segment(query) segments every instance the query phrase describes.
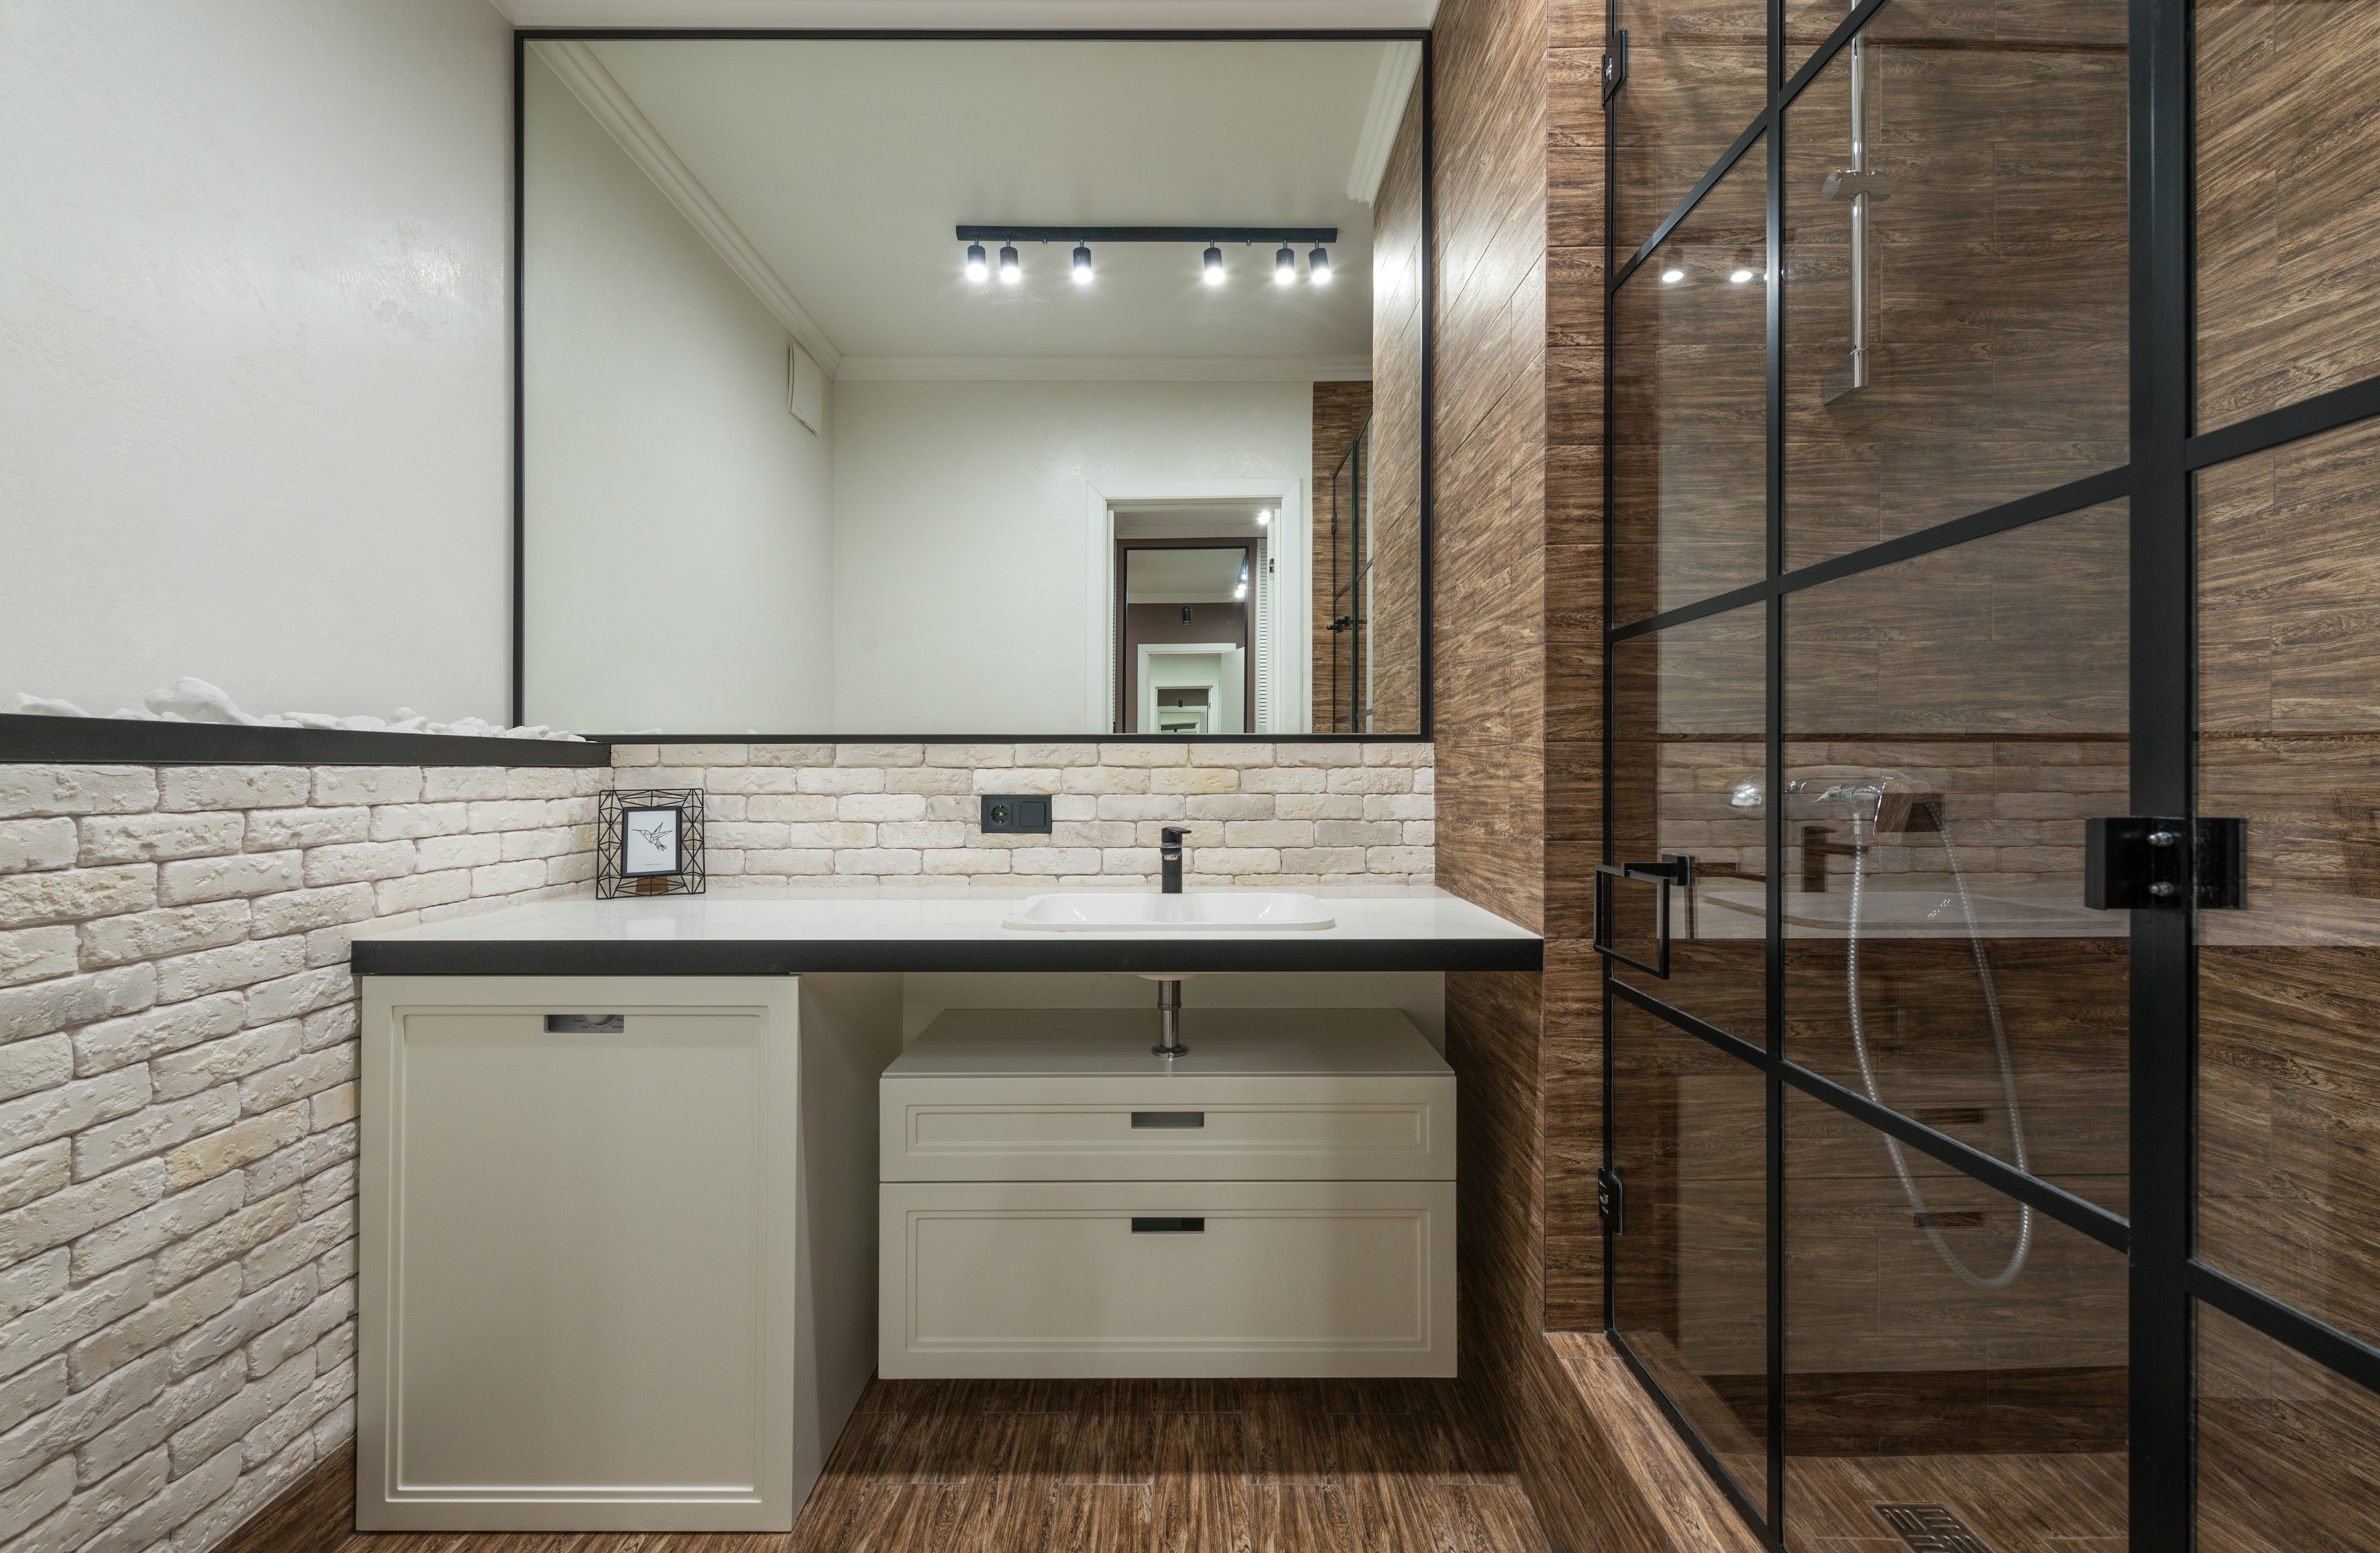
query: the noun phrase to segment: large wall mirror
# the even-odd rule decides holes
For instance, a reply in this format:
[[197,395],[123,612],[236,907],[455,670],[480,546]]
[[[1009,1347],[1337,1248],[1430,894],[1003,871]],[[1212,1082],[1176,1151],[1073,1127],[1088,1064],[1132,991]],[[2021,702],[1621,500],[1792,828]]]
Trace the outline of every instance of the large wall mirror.
[[804,735],[1422,735],[1428,730],[1425,42],[1354,35],[1321,39],[526,38],[520,64],[521,717],[585,732]]

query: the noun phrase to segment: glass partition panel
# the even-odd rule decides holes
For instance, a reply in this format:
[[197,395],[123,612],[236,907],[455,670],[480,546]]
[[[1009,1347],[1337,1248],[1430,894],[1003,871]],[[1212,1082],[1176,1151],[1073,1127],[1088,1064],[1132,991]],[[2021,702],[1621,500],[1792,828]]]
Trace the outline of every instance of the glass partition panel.
[[2380,1156],[2360,1143],[2380,1098],[2380,423],[2367,422],[2205,471],[2199,478],[2199,813],[2245,819],[2247,907],[2199,915],[2199,1254],[2211,1264],[2368,1342],[2380,1342]]
[[2123,1256],[1907,1148],[1822,1102],[1789,1089],[1786,1099],[1785,1498],[1787,1545],[1804,1553],[1839,1553],[1852,1547],[2122,1548],[2127,1516],[2127,1264]]
[[2082,904],[2085,819],[2125,813],[2128,787],[2128,504],[2119,502],[2064,516],[1791,595],[1785,601],[1785,987],[1788,1056],[1918,1121],[2119,1212],[2125,1204],[2130,917]]
[[1622,258],[1633,252],[1766,106],[1766,7],[1756,0],[1619,0],[1615,24],[1628,32],[1628,79],[1614,103],[1610,121],[1615,167],[1610,203],[1615,247]]
[[1615,439],[1612,451],[1615,623],[1633,621],[1759,579],[1766,572],[1766,143],[1753,147],[1621,288],[1615,304],[1612,350]]
[[2199,1553],[2301,1553],[2380,1547],[2380,1397],[2285,1348],[2221,1312],[2201,1304],[2198,1310],[2196,1492]]
[[2127,460],[2126,71],[2120,8],[2110,47],[2058,24],[2047,4],[1975,12],[1888,6],[1787,109],[1785,189],[1785,563],[1791,570],[2124,464]]
[[1615,1139],[1614,1165],[1627,1187],[1626,1233],[1614,1241],[1616,1329],[1755,1506],[1767,1503],[1767,1345],[1765,1083],[1759,1071],[1622,1001],[1612,1004],[1613,1103],[1626,1122]]
[[[1613,963],[1617,977],[1668,1003],[1757,1045],[1765,1038],[1766,867],[1761,820],[1742,801],[1747,782],[1756,784],[1765,763],[1764,606],[1755,605],[1621,642],[1613,651],[1612,805],[1614,856],[1633,874],[1597,880],[1604,937],[1639,964]],[[1691,869],[1690,880],[1666,884],[1641,870],[1677,867],[1681,858]],[[1659,965],[1663,901],[1667,899],[1667,977],[1646,966]]]
[[2318,0],[2201,0],[2194,7],[2196,88],[2195,239],[2197,406],[2201,430],[2211,430],[2380,373],[2380,251],[2373,236],[2380,218],[2380,119],[2370,113],[2370,80],[2375,49],[2380,51],[2380,6]]

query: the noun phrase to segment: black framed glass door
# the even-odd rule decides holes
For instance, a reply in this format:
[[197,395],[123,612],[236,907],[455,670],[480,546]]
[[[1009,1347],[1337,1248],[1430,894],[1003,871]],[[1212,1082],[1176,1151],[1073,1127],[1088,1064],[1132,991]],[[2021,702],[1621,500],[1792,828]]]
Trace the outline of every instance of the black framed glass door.
[[[2355,83],[2380,62],[2380,8],[2295,0],[1712,5],[1613,0],[1608,79],[1607,848],[1595,927],[1607,965],[1607,1321],[1623,1349],[1769,1544],[2251,1550],[2380,1544],[2380,128]],[[2212,825],[2244,820],[2243,890]]]

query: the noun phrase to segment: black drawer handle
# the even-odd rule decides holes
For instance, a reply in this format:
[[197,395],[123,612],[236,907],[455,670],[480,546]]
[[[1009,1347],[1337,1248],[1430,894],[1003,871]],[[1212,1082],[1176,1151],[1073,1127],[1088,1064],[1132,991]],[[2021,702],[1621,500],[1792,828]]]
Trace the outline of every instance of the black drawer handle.
[[1131,1220],[1132,1233],[1203,1233],[1205,1221],[1203,1217],[1134,1217]]
[[1204,1111],[1136,1111],[1131,1112],[1131,1126],[1135,1129],[1202,1129],[1204,1124]]
[[544,1017],[544,1028],[547,1033],[568,1034],[625,1034],[625,1015],[613,1014],[549,1014]]

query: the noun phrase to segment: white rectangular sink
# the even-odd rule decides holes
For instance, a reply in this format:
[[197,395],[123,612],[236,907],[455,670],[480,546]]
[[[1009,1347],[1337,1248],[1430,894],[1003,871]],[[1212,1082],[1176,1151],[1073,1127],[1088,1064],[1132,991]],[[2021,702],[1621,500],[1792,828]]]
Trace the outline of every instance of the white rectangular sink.
[[1072,932],[1319,930],[1333,928],[1334,918],[1320,900],[1303,893],[1232,891],[1172,895],[1111,892],[1045,894],[1029,897],[1003,919],[1003,927],[1015,929]]

